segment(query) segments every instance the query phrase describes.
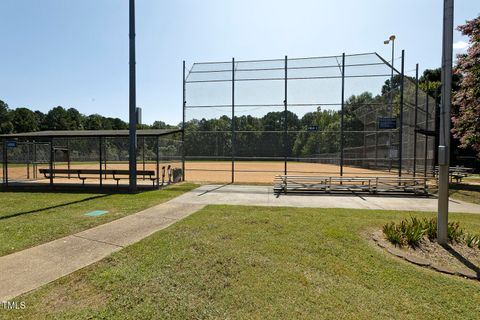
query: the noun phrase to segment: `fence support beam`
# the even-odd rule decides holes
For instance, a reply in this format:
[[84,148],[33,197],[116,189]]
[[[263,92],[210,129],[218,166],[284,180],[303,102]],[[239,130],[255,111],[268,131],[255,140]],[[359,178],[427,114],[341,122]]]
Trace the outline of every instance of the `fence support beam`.
[[413,175],[415,178],[416,174],[417,151],[417,135],[418,115],[418,102],[419,76],[418,78],[419,72],[419,65],[417,62],[416,67],[415,88],[415,102],[414,123],[414,142],[413,159],[414,157],[413,164]]
[[102,156],[103,150],[103,144],[102,137],[99,137],[99,166],[100,188],[102,188],[103,184],[103,160],[102,162],[103,158]]
[[[182,109],[182,132],[181,136],[182,142],[182,181],[185,181],[186,174],[185,173],[185,157],[186,153],[185,146],[185,130],[186,100],[186,89],[185,68],[185,59],[183,62],[183,83],[182,88],[183,88]],[[158,169],[157,167],[157,177],[158,175]],[[157,140],[157,145],[158,143],[158,138]]]
[[344,109],[345,81],[345,53],[343,53],[342,56],[341,82],[342,86],[341,91],[341,118],[340,139],[340,176],[343,176],[344,156],[344,140],[345,142],[344,133]]
[[7,152],[8,152],[6,140],[3,140],[3,150],[4,154],[3,159],[3,178],[4,186],[7,187],[8,187],[8,156]]
[[[159,189],[159,173],[160,175],[159,168],[159,159],[160,161],[159,152],[159,141],[160,137],[158,136],[157,135],[156,144],[156,181],[157,189]],[[184,166],[182,163],[182,168],[184,168]],[[183,135],[183,130],[182,133]],[[183,170],[184,172],[184,169]]]
[[405,50],[402,50],[401,63],[400,87],[400,110],[399,137],[399,151],[398,149],[399,163],[398,174],[401,178],[402,174],[403,146],[403,122],[404,100],[404,66],[405,54]]
[[50,139],[50,158],[49,165],[50,173],[49,177],[50,183],[50,187],[53,187],[53,172],[54,166],[53,168],[54,154],[53,139]]
[[232,157],[231,162],[231,183],[234,183],[235,179],[235,125],[235,58],[232,58],[232,105],[231,134],[231,145],[232,143],[231,150],[232,148],[231,153]]
[[[428,120],[429,122],[429,89],[428,91],[429,82],[427,78],[426,83],[426,98],[425,117],[425,130],[428,131],[429,127]],[[427,167],[428,147],[428,135],[425,135],[424,157],[424,177],[428,176],[427,175]]]
[[285,56],[285,68],[284,73],[285,71],[284,82],[284,174],[287,175],[288,171],[287,167],[288,153],[288,58],[289,57]]

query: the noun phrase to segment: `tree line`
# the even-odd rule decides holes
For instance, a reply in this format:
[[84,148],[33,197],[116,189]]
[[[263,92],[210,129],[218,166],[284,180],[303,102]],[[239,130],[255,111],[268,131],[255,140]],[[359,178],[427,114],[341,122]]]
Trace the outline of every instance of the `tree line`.
[[[32,132],[50,130],[119,130],[128,129],[128,123],[118,118],[106,117],[98,114],[84,115],[74,108],[65,108],[61,106],[54,107],[46,113],[39,111],[33,111],[27,108],[22,107],[11,110],[6,102],[0,100],[0,134]],[[169,125],[162,121],[156,121],[151,125],[138,125],[138,129],[164,129],[175,128],[176,126]]]

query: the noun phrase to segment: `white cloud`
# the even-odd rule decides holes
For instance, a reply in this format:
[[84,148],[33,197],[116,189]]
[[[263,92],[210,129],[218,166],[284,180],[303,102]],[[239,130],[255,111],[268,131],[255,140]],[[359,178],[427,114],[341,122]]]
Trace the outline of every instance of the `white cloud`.
[[469,44],[463,41],[458,41],[453,44],[453,48],[459,50],[463,50],[467,49],[469,45],[467,45]]

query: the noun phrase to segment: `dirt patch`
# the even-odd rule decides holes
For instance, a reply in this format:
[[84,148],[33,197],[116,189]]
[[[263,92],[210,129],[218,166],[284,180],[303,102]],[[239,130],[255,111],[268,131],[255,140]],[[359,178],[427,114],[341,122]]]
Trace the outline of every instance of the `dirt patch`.
[[389,253],[401,258],[414,264],[430,268],[443,273],[459,275],[467,278],[480,280],[480,249],[476,248],[471,248],[463,243],[451,243],[446,246],[442,246],[425,238],[421,241],[419,246],[414,248],[409,246],[399,247],[392,244],[387,240],[382,231],[368,232],[368,238],[377,245],[385,250]]

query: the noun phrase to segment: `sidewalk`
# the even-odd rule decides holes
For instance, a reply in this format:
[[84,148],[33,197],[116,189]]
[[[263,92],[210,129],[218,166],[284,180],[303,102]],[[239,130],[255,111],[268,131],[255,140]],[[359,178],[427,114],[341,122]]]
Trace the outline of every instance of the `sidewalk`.
[[174,203],[170,201],[114,221],[59,239],[5,256],[0,257],[0,301],[5,301],[55,280],[102,259],[110,254],[119,250],[171,225],[189,215],[201,209],[205,205],[199,204],[190,204]]
[[[274,194],[272,186],[263,186],[233,185],[230,184],[226,185],[204,185],[196,189],[182,195],[172,200],[173,203],[212,204],[245,205],[270,206],[304,207],[319,208],[336,208],[359,209],[418,211],[424,211],[437,212],[438,199],[435,197],[428,197],[408,195],[390,195],[348,194],[302,194],[297,194],[291,193],[286,195],[282,194],[278,197]],[[472,204],[458,200],[450,199],[449,204],[449,208],[450,212],[459,212],[480,214],[480,205]]]

